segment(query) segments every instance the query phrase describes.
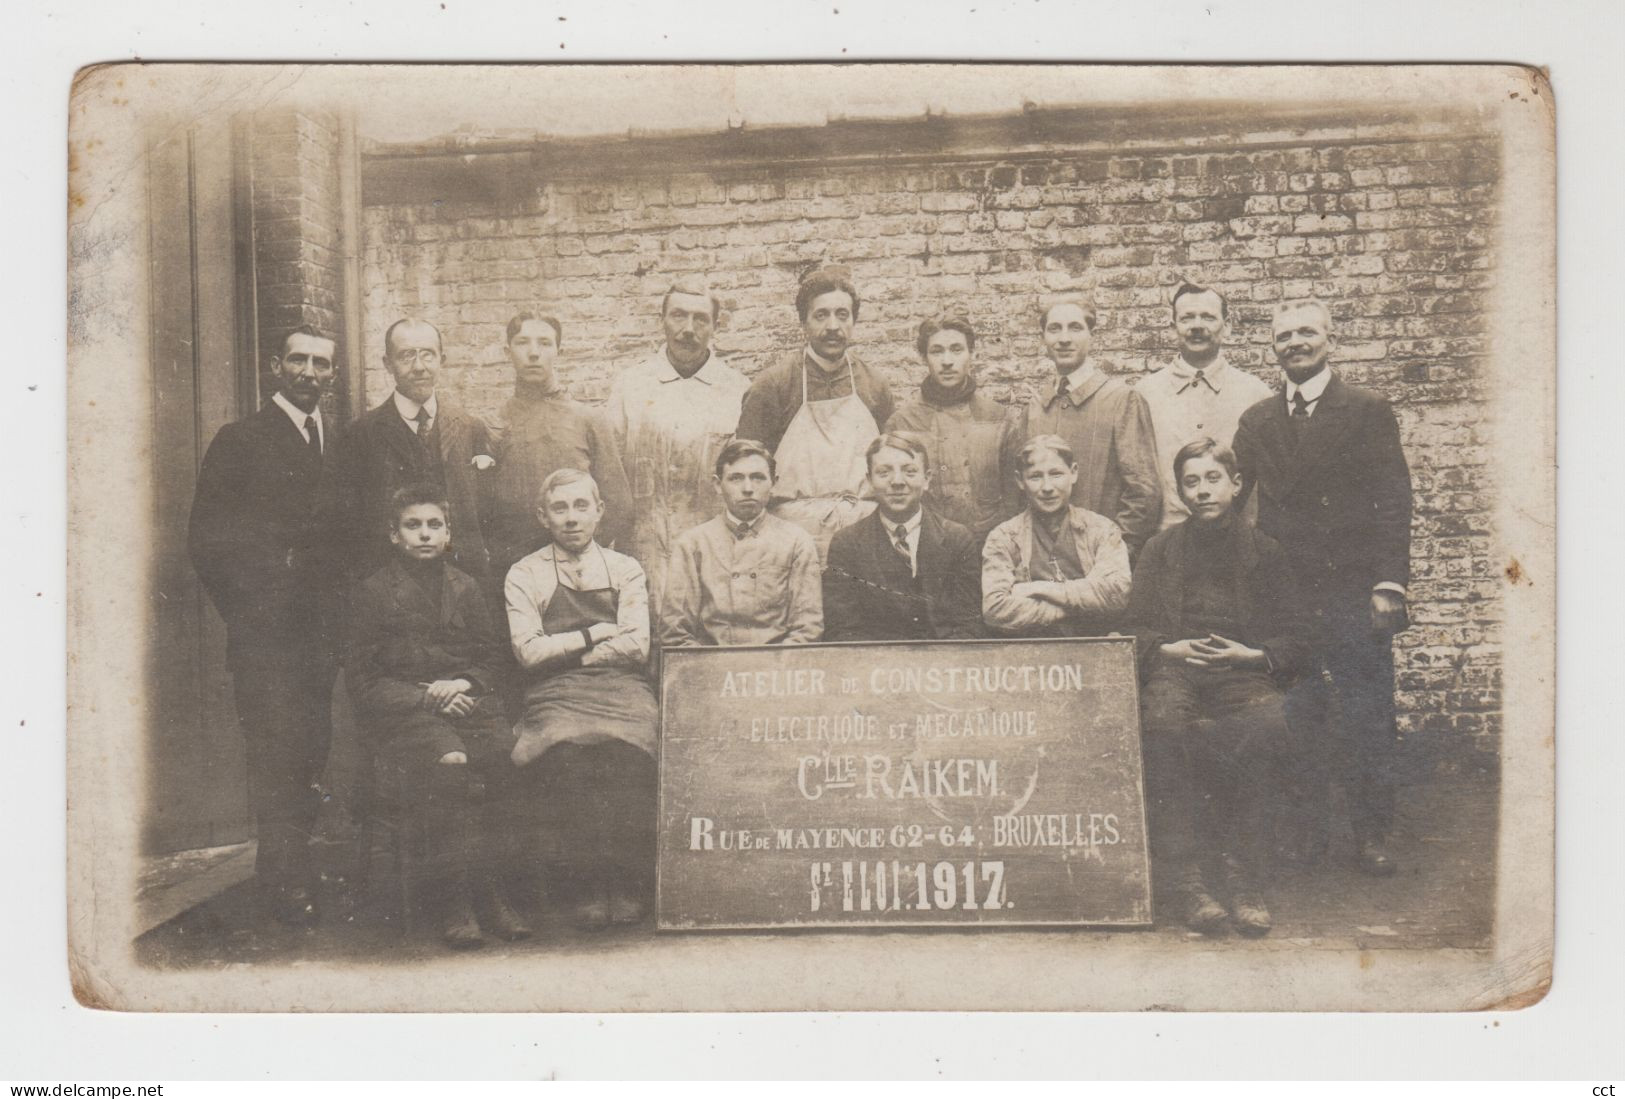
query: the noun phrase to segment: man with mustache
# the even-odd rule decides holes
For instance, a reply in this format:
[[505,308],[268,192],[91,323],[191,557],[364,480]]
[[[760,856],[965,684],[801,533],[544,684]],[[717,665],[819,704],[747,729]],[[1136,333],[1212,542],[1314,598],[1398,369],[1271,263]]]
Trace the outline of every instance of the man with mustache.
[[1114,521],[1132,557],[1159,526],[1162,514],[1160,479],[1157,469],[1155,440],[1150,413],[1143,398],[1121,380],[1109,377],[1089,356],[1097,314],[1089,295],[1075,292],[1053,296],[1042,304],[1040,328],[1046,354],[1055,370],[1027,406],[1024,438],[1055,434],[1066,441],[1076,457],[1079,472],[1072,494],[1073,505]]
[[663,298],[661,316],[666,343],[650,358],[621,372],[612,384],[605,414],[617,440],[630,487],[634,510],[625,551],[640,562],[646,571],[653,615],[658,619],[664,593],[667,561],[680,534],[712,517],[715,506],[712,469],[717,455],[737,426],[741,402],[750,382],[715,354],[710,345],[721,305],[704,281],[689,276],[674,283]]
[[188,531],[188,552],[199,579],[225,623],[239,728],[245,739],[250,801],[256,824],[256,880],[261,901],[278,921],[301,928],[319,919],[316,874],[308,843],[320,803],[319,780],[326,765],[331,738],[331,692],[336,676],[337,641],[329,613],[335,582],[331,533],[317,520],[318,494],[329,438],[319,402],[336,376],[334,340],[305,325],[287,335],[270,368],[279,388],[258,412],[221,429],[207,448],[198,476]]
[[406,486],[434,485],[449,505],[448,525],[455,534],[447,557],[456,568],[485,585],[489,579],[490,563],[482,532],[481,490],[493,457],[485,425],[437,388],[438,374],[445,361],[441,334],[435,326],[421,319],[402,318],[385,330],[383,359],[396,384],[390,396],[355,422],[335,447],[327,502],[344,547],[341,563],[351,581],[360,582],[399,555],[390,538],[395,519],[391,503],[394,493]]
[[1346,788],[1359,867],[1373,875],[1393,874],[1396,865],[1384,846],[1394,817],[1394,757],[1398,748],[1393,696],[1392,636],[1407,625],[1412,486],[1394,411],[1381,395],[1345,383],[1328,364],[1334,344],[1329,310],[1313,300],[1284,303],[1275,310],[1273,349],[1284,373],[1284,392],[1253,405],[1241,416],[1234,443],[1245,492],[1257,489],[1257,529],[1281,543],[1313,620],[1316,642],[1340,701],[1340,720],[1326,725],[1328,700],[1321,676],[1307,676],[1292,693],[1293,725],[1301,736],[1305,725],[1325,726],[1326,738],[1303,756],[1313,801],[1323,784],[1322,766]]
[[542,483],[557,469],[575,469],[592,476],[606,510],[596,535],[601,545],[621,545],[629,528],[632,510],[626,478],[613,435],[598,411],[572,399],[557,378],[555,362],[562,344],[562,327],[556,316],[524,310],[507,322],[505,347],[515,375],[514,395],[487,424],[494,448],[490,512],[486,517],[486,536],[494,579],[500,584],[512,564],[548,543],[551,537],[539,519],[536,504]]
[[774,454],[778,475],[774,488],[774,515],[797,524],[814,537],[822,561],[834,533],[866,516],[875,506],[869,496],[863,451],[896,409],[889,386],[849,349],[862,302],[845,268],[829,267],[808,273],[798,288],[795,301],[806,344],[756,376],[744,398],[736,435],[763,443]]
[[1159,529],[1165,530],[1182,522],[1191,514],[1172,478],[1174,459],[1184,445],[1198,438],[1211,438],[1222,447],[1230,447],[1241,413],[1271,393],[1268,384],[1228,363],[1222,345],[1229,331],[1228,304],[1217,290],[1185,282],[1176,289],[1172,303],[1173,324],[1180,350],[1173,362],[1141,381],[1135,388],[1149,407],[1154,430],[1163,507]]

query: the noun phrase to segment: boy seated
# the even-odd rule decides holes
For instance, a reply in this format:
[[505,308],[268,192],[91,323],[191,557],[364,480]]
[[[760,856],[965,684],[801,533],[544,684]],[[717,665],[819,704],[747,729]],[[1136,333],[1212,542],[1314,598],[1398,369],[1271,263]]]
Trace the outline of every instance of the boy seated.
[[[1233,506],[1241,485],[1235,454],[1208,437],[1180,448],[1173,462],[1174,482],[1190,514],[1183,522],[1152,537],[1139,557],[1127,614],[1129,632],[1134,633],[1142,682],[1142,741],[1152,855],[1182,901],[1186,924],[1205,933],[1219,932],[1228,918],[1242,935],[1261,936],[1271,929],[1271,918],[1261,891],[1266,802],[1277,755],[1288,744],[1282,682],[1307,666],[1306,633],[1289,564],[1277,543],[1245,522]],[[1229,913],[1209,893],[1202,862],[1212,859],[1221,869]]]
[[1100,636],[1115,630],[1129,598],[1130,560],[1120,529],[1111,519],[1070,503],[1081,471],[1070,444],[1056,435],[1038,435],[1022,446],[1013,472],[1028,502],[1025,510],[991,530],[982,548],[982,605],[984,622],[999,635],[1035,637]]
[[452,534],[440,488],[421,484],[400,489],[391,497],[393,560],[360,583],[352,594],[345,676],[362,735],[370,744],[375,778],[403,791],[404,810],[414,813],[428,848],[425,894],[437,908],[443,939],[454,950],[480,946],[484,930],[510,941],[532,934],[502,893],[497,870],[511,832],[503,794],[510,785],[513,734],[496,691],[503,641],[477,582],[444,560]]
[[574,895],[574,923],[589,931],[643,920],[654,885],[657,795],[655,758],[658,732],[657,704],[649,681],[650,621],[645,574],[634,558],[604,548],[595,541],[606,510],[596,482],[588,473],[566,466],[545,478],[538,493],[538,518],[550,543],[521,559],[508,572],[505,585],[510,641],[523,683],[524,706],[511,756],[530,801],[543,810],[546,829],[556,838],[562,893]]
[[663,647],[816,643],[823,633],[823,611],[818,550],[814,539],[802,527],[767,512],[777,474],[775,458],[759,441],[736,438],[724,445],[716,460],[714,482],[725,507],[722,514],[682,533],[675,543],[667,569],[667,588],[661,613],[660,638]]
[[932,481],[928,448],[923,437],[905,431],[879,435],[866,449],[867,476],[878,507],[869,516],[833,535],[823,580],[825,622],[824,641],[883,641],[959,639],[980,637],[980,543],[970,530],[921,504]]

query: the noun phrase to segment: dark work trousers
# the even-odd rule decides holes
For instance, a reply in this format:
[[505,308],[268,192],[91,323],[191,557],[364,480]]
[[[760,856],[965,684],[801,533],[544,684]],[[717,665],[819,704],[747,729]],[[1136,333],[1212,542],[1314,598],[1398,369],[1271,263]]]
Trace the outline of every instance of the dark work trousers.
[[[1288,739],[1283,693],[1266,672],[1198,668],[1159,658],[1146,683],[1142,704],[1142,736],[1149,833],[1153,855],[1170,867],[1189,863],[1208,853],[1231,855],[1255,874],[1263,869],[1267,811],[1277,758]],[[1210,836],[1217,850],[1199,850],[1198,835]]]
[[[489,696],[474,715],[463,719],[415,719],[408,730],[387,740],[374,749],[375,778],[385,789],[393,791],[420,826],[426,849],[424,895],[434,909],[442,909],[460,896],[469,897],[471,887],[499,879],[522,859],[522,833],[515,816],[517,770],[509,759],[514,739],[498,699]],[[441,755],[454,750],[461,750],[468,760],[461,764],[440,763]],[[443,738],[447,730],[456,737],[456,748]]]
[[338,665],[320,642],[283,647],[257,646],[234,659],[233,684],[239,726],[245,740],[250,802],[256,824],[257,848],[255,871],[262,888],[271,891],[313,887],[315,878],[309,846],[321,802],[319,783],[327,762],[332,735],[331,698]]
[[[1324,787],[1329,780],[1342,785],[1348,802],[1351,827],[1356,843],[1384,841],[1393,823],[1395,791],[1394,767],[1398,744],[1394,699],[1394,666],[1391,636],[1372,631],[1368,603],[1345,607],[1342,614],[1317,616],[1322,625],[1318,645],[1330,682],[1318,675],[1307,676],[1294,687],[1290,701],[1290,719],[1299,744],[1294,769],[1299,794],[1324,806]],[[1323,837],[1328,825],[1317,821]]]
[[607,740],[594,743],[565,742],[551,747],[527,768],[541,822],[559,839],[558,862],[568,881],[578,889],[621,887],[643,896],[652,890],[654,875],[657,794],[655,761],[647,752],[623,741]]

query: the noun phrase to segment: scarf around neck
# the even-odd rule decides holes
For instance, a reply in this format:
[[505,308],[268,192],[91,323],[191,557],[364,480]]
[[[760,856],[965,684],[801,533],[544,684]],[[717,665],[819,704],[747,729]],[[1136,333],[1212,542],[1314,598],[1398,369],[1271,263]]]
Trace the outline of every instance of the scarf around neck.
[[967,374],[958,385],[950,388],[941,386],[929,374],[921,383],[920,389],[922,398],[926,403],[939,407],[955,405],[968,402],[975,393],[977,386],[975,377]]

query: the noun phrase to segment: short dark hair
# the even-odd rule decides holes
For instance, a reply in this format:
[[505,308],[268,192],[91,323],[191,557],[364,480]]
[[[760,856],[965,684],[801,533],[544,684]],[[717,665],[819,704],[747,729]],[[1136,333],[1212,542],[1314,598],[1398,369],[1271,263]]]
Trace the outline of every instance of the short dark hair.
[[1200,457],[1210,456],[1223,467],[1232,478],[1239,475],[1239,464],[1232,449],[1222,445],[1210,437],[1199,437],[1185,444],[1176,454],[1173,460],[1173,471],[1176,490],[1178,489],[1184,466],[1190,461]]
[[510,342],[520,331],[524,323],[531,321],[540,321],[550,326],[554,330],[557,347],[562,348],[562,328],[559,320],[554,316],[537,311],[525,310],[517,313],[507,322],[506,330],[505,343]]
[[398,523],[403,512],[411,507],[421,505],[436,505],[446,517],[449,525],[450,509],[445,489],[437,485],[425,482],[418,482],[403,486],[392,493],[390,499],[390,524],[392,528]]
[[887,448],[898,449],[921,460],[929,472],[930,468],[930,457],[929,448],[925,440],[917,433],[905,431],[885,432],[871,441],[865,452],[866,471],[872,472],[872,460],[879,450]]
[[715,473],[718,478],[722,477],[726,467],[752,456],[759,456],[766,459],[771,479],[776,479],[776,461],[772,452],[762,443],[753,439],[736,437],[729,440],[722,448],[715,461]]
[[861,304],[860,298],[846,269],[839,267],[824,267],[809,273],[801,282],[798,288],[795,301],[797,312],[801,321],[805,323],[812,303],[817,297],[837,291],[846,293],[851,298],[853,319],[857,319]]
[[661,317],[666,313],[671,296],[681,294],[707,297],[710,301],[713,322],[720,316],[721,302],[714,290],[702,280],[694,277],[684,277],[674,281],[662,298],[661,307]]
[[416,317],[403,317],[390,325],[384,332],[384,348],[386,357],[390,354],[393,335],[398,328],[405,325],[422,324],[431,328],[435,333],[437,345],[437,352],[443,356],[443,339],[438,327],[431,322]]
[[1211,293],[1219,298],[1221,309],[1221,319],[1228,319],[1228,304],[1224,295],[1215,288],[1199,285],[1187,281],[1181,283],[1174,293],[1171,302],[1171,308],[1176,320],[1179,299],[1183,296]]
[[287,354],[288,341],[295,335],[302,335],[324,340],[335,344],[336,350],[336,340],[331,336],[310,324],[302,324],[287,331],[280,342],[278,350],[276,354],[279,359]]
[[931,337],[941,331],[948,330],[956,331],[965,336],[968,350],[974,351],[976,340],[974,329],[970,321],[962,315],[945,314],[923,321],[919,327],[917,337],[917,350],[921,359],[925,359]]

